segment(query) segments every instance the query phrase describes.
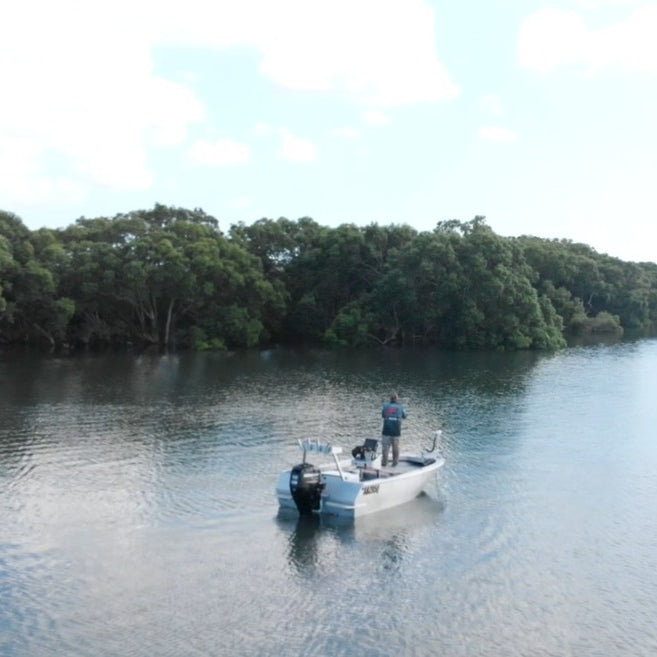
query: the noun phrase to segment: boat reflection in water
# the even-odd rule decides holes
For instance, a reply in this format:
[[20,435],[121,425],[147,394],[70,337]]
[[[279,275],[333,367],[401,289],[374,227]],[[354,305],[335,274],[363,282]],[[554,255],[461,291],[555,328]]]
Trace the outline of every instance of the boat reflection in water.
[[284,507],[279,509],[276,520],[282,530],[289,531],[288,546],[288,564],[302,577],[316,576],[318,572],[341,567],[339,563],[340,546],[359,544],[375,551],[379,555],[373,568],[388,571],[395,571],[413,544],[417,534],[434,526],[439,522],[444,510],[444,503],[432,495],[423,492],[416,499],[383,512],[366,515],[355,522],[344,517],[313,514],[299,514],[294,510]]

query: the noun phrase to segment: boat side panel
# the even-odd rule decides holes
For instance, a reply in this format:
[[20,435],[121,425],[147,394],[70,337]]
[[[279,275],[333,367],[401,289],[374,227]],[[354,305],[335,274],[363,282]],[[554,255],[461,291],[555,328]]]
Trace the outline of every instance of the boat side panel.
[[440,464],[436,463],[424,468],[410,467],[399,474],[364,481],[356,483],[342,481],[337,475],[325,474],[326,487],[323,494],[322,511],[326,513],[354,518],[391,508],[410,501],[419,495],[434,476]]
[[277,498],[281,507],[296,509],[296,505],[292,497],[290,489],[290,477],[291,471],[289,470],[280,474],[277,480],[276,489]]

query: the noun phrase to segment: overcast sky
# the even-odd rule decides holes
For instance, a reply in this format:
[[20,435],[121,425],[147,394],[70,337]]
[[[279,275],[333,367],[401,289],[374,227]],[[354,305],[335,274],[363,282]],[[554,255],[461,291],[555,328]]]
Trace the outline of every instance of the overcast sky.
[[432,230],[437,221],[484,215],[497,234],[568,238],[623,259],[657,261],[657,15],[657,0],[423,0],[189,0],[174,2],[166,0],[20,0],[3,9],[0,48],[0,209],[16,213],[29,228],[67,226],[80,217],[109,216],[162,203],[204,210],[217,218],[225,232],[234,222],[309,216],[324,226],[406,223],[419,230]]

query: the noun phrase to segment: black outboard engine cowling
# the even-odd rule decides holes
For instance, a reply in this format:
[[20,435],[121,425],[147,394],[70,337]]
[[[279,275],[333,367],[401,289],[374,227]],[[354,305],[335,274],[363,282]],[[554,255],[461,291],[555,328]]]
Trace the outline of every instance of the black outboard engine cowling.
[[290,491],[300,514],[309,514],[320,509],[321,493],[325,485],[322,483],[320,469],[309,463],[302,463],[293,467],[290,474]]

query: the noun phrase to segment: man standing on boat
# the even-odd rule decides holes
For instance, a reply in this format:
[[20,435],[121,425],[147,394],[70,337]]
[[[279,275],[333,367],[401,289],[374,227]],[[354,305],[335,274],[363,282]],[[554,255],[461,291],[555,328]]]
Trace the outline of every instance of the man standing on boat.
[[404,406],[398,400],[397,392],[393,392],[390,397],[390,402],[383,404],[382,411],[383,422],[382,435],[382,466],[386,466],[388,461],[389,448],[392,446],[392,466],[396,466],[399,458],[399,444],[401,433],[401,426],[402,422],[407,416]]

